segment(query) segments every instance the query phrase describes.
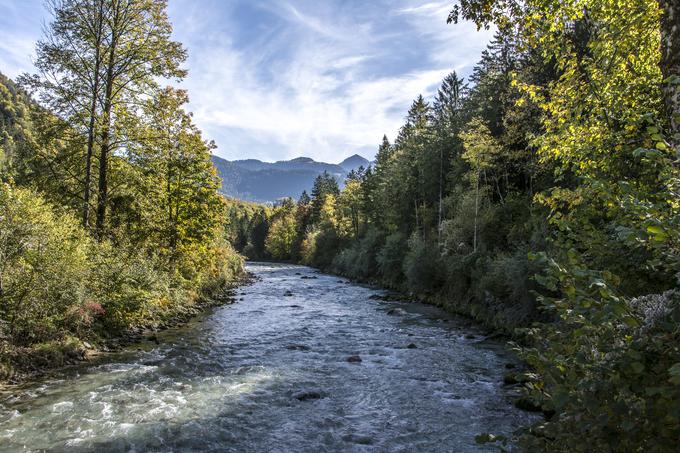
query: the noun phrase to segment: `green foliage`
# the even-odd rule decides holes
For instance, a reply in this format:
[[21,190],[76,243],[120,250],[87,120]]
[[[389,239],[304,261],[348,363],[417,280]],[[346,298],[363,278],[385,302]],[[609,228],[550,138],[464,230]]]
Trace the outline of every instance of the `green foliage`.
[[[571,252],[565,266],[543,255],[536,258],[548,261],[548,273],[538,278],[546,289],[560,297],[540,297],[541,306],[557,322],[526,330],[531,346],[520,349],[522,356],[535,370],[534,381],[528,385],[528,396],[556,415],[532,428],[531,436],[525,436],[522,440],[529,448],[553,451],[566,451],[564,446],[571,445],[569,451],[672,451],[677,441],[680,401],[680,388],[677,377],[677,365],[680,361],[678,342],[680,331],[680,294],[675,290],[628,300],[613,289],[612,274],[592,271],[579,264],[576,254]],[[581,439],[582,448],[573,448],[573,438]]]
[[377,255],[382,247],[384,238],[378,230],[371,228],[360,240],[355,242],[349,247],[344,249],[337,254],[333,260],[332,268],[334,272],[353,278],[363,280],[374,278],[375,269],[377,268]]
[[436,244],[424,240],[415,233],[408,241],[408,251],[405,256],[402,267],[409,290],[417,294],[424,295],[431,295],[440,291],[443,284],[443,277],[442,268],[440,260],[440,251]]
[[279,217],[274,220],[270,228],[265,245],[268,253],[276,260],[287,260],[291,259],[293,251],[293,245],[296,234],[296,227],[295,220],[292,213],[287,213]]
[[40,105],[6,78],[0,75],[0,362],[27,363],[21,357],[35,357],[38,362],[70,354],[81,339],[115,336],[132,327],[156,327],[176,316],[194,313],[200,302],[216,294],[243,274],[243,260],[227,240],[252,230],[242,243],[263,252],[269,213],[258,208],[241,223],[257,223],[253,228],[224,223],[230,205],[218,193],[219,182],[209,156],[215,145],[204,140],[184,107],[189,100],[185,91],[160,87],[158,81],[165,77],[183,78],[185,71],[179,67],[187,55],[180,44],[170,39],[172,28],[168,20],[165,1],[94,1],[68,0],[50,3],[54,19],[37,47],[36,76],[21,76],[22,85],[37,94]]
[[29,345],[37,341],[58,339],[65,331],[79,328],[69,323],[69,312],[84,309],[87,301],[84,282],[88,274],[87,257],[88,239],[79,228],[76,221],[67,213],[55,213],[40,196],[30,190],[16,188],[4,183],[0,187],[0,317],[11,342],[20,345]]
[[2,184],[0,195],[0,336],[7,338],[12,345],[29,346],[43,342],[61,341],[71,335],[84,339],[97,333],[106,336],[133,326],[156,325],[193,305],[199,296],[211,294],[242,275],[242,261],[228,244],[217,240],[200,250],[183,251],[181,264],[171,273],[167,268],[167,260],[161,256],[129,245],[92,241],[73,216],[62,210],[56,212],[34,191]]
[[379,273],[384,280],[393,286],[399,286],[403,279],[403,261],[407,251],[407,243],[406,239],[402,233],[393,233],[386,237],[384,246],[381,248],[376,257]]

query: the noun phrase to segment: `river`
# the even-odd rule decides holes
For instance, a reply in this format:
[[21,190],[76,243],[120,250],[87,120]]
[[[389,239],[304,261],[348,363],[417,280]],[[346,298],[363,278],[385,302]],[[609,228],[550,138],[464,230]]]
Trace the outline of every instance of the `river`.
[[159,333],[160,345],[149,341],[94,363],[88,363],[0,395],[0,451],[153,451],[320,452],[328,451],[447,452],[485,451],[488,447],[475,445],[474,436],[485,431],[506,435],[528,421],[531,415],[513,408],[510,390],[502,385],[505,364],[513,360],[504,344],[486,339],[465,322],[426,305],[375,300],[383,292],[299,266],[276,264],[250,263],[247,268],[258,277],[256,283],[237,289],[237,303],[217,308],[182,327]]

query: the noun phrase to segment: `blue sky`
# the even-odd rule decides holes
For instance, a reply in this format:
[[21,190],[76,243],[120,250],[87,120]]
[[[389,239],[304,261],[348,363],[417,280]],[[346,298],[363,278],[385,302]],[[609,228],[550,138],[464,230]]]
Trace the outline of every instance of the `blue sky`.
[[[355,153],[372,159],[384,133],[393,139],[412,100],[420,94],[427,96],[434,94],[444,76],[453,70],[466,77],[491,37],[491,31],[477,31],[473,24],[446,25],[446,19],[452,0],[169,0],[169,14],[174,26],[174,37],[187,47],[189,76],[181,85],[189,91],[194,118],[206,138],[214,139],[218,146],[215,154],[228,159],[257,158],[270,161],[303,156],[336,163]],[[50,22],[41,0],[0,0],[0,71],[11,77],[32,69],[35,41],[40,37],[43,24]]]

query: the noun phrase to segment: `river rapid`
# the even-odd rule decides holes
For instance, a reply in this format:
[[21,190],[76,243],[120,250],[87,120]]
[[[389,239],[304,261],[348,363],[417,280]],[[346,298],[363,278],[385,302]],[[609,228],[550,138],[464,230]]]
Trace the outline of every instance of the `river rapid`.
[[504,344],[487,339],[465,321],[452,317],[435,308],[419,304],[374,300],[384,292],[298,266],[278,264],[250,263],[247,269],[258,277],[256,282],[237,291],[236,303],[215,309],[180,328],[159,333],[160,344],[149,342],[37,382],[0,394],[0,452],[31,451],[97,451],[144,452],[149,451],[322,452],[326,451],[445,452],[487,451],[491,448],[474,444],[475,435],[485,432],[508,434],[530,420],[530,415],[513,407],[510,390],[501,383],[506,364],[513,360]]

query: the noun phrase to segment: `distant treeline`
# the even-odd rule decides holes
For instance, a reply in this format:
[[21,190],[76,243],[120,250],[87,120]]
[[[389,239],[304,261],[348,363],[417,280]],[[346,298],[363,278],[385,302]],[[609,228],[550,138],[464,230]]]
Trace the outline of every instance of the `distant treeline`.
[[[549,417],[519,434],[519,443],[534,451],[672,451],[680,434],[680,214],[678,41],[667,22],[680,13],[668,2],[595,0],[582,2],[461,2],[451,15],[451,21],[462,15],[484,25],[493,21],[499,30],[466,83],[455,72],[446,77],[433,100],[415,99],[393,144],[385,137],[372,167],[350,174],[342,191],[328,174],[318,177],[312,193],[295,202],[286,199],[271,209],[250,205],[232,210],[230,230],[237,246],[250,257],[297,261],[361,280],[371,280],[471,315],[493,327],[513,332],[522,345],[521,354],[530,366],[526,396]],[[478,440],[506,442],[490,434]]]
[[53,18],[42,40],[37,43],[36,73],[20,76],[20,87],[0,75],[0,379],[17,364],[26,368],[56,365],[81,353],[85,341],[96,344],[130,329],[158,326],[172,318],[194,312],[197,303],[236,279],[242,273],[242,260],[227,241],[223,223],[227,206],[218,191],[220,184],[210,160],[212,144],[205,141],[183,107],[188,100],[186,92],[158,85],[160,77],[181,78],[187,72],[181,69],[187,52],[172,39],[164,0],[62,0],[51,3]]

